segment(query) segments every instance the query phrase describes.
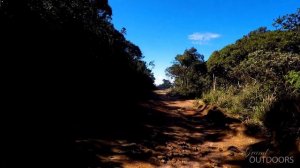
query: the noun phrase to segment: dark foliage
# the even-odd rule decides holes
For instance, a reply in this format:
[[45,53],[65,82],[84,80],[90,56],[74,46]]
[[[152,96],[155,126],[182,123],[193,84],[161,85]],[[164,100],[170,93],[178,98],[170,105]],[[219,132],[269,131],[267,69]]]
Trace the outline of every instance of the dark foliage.
[[172,84],[169,80],[163,79],[163,83],[158,86],[159,89],[167,89],[172,87]]
[[273,143],[277,148],[279,153],[284,154],[289,154],[289,152],[299,152],[297,147],[300,143],[300,115],[300,97],[283,97],[274,102],[269,111],[265,114],[264,125],[271,131],[273,138],[272,137]]
[[[77,135],[78,131],[94,123],[101,123],[102,127],[108,127],[119,120],[112,120],[114,115],[124,119],[126,113],[130,113],[130,108],[138,101],[147,97],[153,87],[153,75],[142,59],[142,53],[138,47],[125,39],[122,33],[116,30],[111,22],[112,11],[107,0],[68,0],[64,1],[56,0],[24,0],[22,1],[1,1],[0,12],[1,60],[4,76],[3,80],[5,91],[4,96],[7,107],[2,118],[8,123],[3,126],[6,130],[3,135],[5,142],[1,143],[7,147],[0,151],[6,153],[4,167],[14,166],[14,164],[30,165],[30,167],[66,167],[63,163],[57,164],[57,158],[61,158],[64,163],[69,162],[67,167],[72,167],[71,162],[76,167],[76,162],[69,160],[67,156],[72,156],[72,144]],[[25,159],[16,156],[21,154]],[[27,154],[29,150],[31,154]]]

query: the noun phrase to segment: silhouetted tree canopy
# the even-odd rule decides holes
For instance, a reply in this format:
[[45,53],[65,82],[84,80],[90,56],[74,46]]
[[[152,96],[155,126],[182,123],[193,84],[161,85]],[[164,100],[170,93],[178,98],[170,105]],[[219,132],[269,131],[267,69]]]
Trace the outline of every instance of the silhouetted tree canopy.
[[[89,89],[91,94],[96,95],[104,95],[103,90],[111,89],[113,93],[126,97],[127,93],[135,97],[144,97],[153,87],[153,74],[147,67],[146,63],[142,60],[143,56],[141,50],[131,42],[126,40],[123,34],[114,28],[111,22],[112,10],[107,0],[91,0],[93,1],[81,0],[64,1],[54,0],[25,0],[20,2],[12,1],[6,1],[2,2],[0,15],[2,24],[1,29],[1,40],[4,44],[2,51],[7,59],[6,63],[10,64],[16,75],[24,76],[25,71],[33,70],[25,74],[28,74],[26,81],[31,82],[40,78],[51,81],[58,81],[57,85],[44,84],[51,89],[58,87],[60,91],[67,91],[77,93],[83,91],[85,95]],[[60,88],[65,85],[64,89]]]
[[[74,148],[69,148],[73,141],[74,136],[79,136],[78,132],[86,129],[85,134],[90,130],[89,125],[98,124],[105,128],[111,128],[115,124],[125,119],[126,113],[133,112],[128,109],[142,99],[146,98],[154,87],[153,82],[154,76],[143,59],[143,55],[139,47],[127,40],[122,33],[115,29],[112,23],[112,10],[107,0],[30,0],[14,1],[2,0],[0,6],[1,61],[4,74],[3,78],[5,90],[4,97],[11,112],[6,112],[5,120],[11,124],[5,126],[14,135],[2,135],[8,139],[6,148],[2,150],[8,153],[12,151],[11,158],[15,159],[18,154],[24,156],[24,159],[18,157],[19,161],[11,160],[9,164],[25,163],[34,160],[34,165],[43,162],[39,167],[46,165],[50,167],[60,167],[53,164],[55,159],[47,160],[50,158],[63,156],[63,161],[68,161],[67,156],[72,156]],[[22,142],[16,142],[22,132],[24,134]],[[77,167],[70,165],[58,164],[62,167]],[[49,156],[54,150],[58,151],[51,157]],[[77,164],[73,158],[71,163]],[[31,151],[32,156],[25,152]]]

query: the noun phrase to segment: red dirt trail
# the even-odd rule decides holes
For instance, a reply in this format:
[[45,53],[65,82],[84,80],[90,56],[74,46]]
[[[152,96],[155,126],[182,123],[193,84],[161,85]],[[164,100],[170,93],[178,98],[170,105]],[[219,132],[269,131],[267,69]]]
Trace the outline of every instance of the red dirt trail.
[[[208,106],[202,109],[198,110],[194,108],[194,100],[177,100],[167,96],[165,91],[155,91],[160,98],[159,100],[154,100],[143,103],[143,107],[148,109],[146,114],[147,118],[147,122],[143,122],[143,126],[138,126],[135,137],[130,139],[126,138],[102,139],[93,139],[77,140],[79,144],[91,145],[95,149],[99,151],[95,153],[97,161],[101,162],[100,167],[113,167],[136,168],[152,168],[156,167],[163,168],[196,168],[209,167],[214,168],[225,167],[230,168],[241,167],[240,162],[245,161],[247,146],[260,142],[262,140],[248,136],[244,133],[245,128],[241,122],[228,122],[221,126],[216,126],[213,121],[207,120],[206,116],[208,112],[212,107]],[[133,132],[127,133],[125,129],[123,133],[127,135]]]

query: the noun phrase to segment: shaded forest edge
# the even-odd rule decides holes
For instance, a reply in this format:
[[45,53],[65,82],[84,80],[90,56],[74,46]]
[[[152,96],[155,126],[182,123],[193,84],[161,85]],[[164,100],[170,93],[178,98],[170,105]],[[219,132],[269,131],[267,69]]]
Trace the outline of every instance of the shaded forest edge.
[[149,68],[149,64],[143,61],[143,55],[140,48],[125,38],[126,29],[116,30],[112,23],[112,10],[107,0],[77,0],[71,1],[49,0],[38,0],[8,1],[4,0],[0,2],[1,60],[4,71],[4,94],[6,109],[2,115],[3,141],[1,145],[1,167],[14,167],[20,165],[43,167],[77,167],[74,158],[74,139],[85,135],[83,130],[94,127],[106,128],[107,133],[125,124],[133,124],[132,115],[125,115],[134,110],[139,102],[148,98],[155,87],[153,74]]

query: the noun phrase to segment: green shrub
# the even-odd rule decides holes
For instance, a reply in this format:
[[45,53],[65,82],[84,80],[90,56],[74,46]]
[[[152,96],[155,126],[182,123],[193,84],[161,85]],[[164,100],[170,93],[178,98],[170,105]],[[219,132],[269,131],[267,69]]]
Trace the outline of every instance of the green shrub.
[[300,90],[300,71],[296,71],[292,70],[293,71],[289,71],[287,74],[286,76],[285,74],[285,80],[288,86],[289,87],[290,87],[292,93],[297,94],[299,94]]
[[207,103],[215,105],[223,109],[229,116],[236,117],[247,123],[251,123],[251,124],[255,123],[261,125],[263,117],[265,113],[271,105],[274,100],[275,100],[275,96],[263,90],[262,85],[256,83],[254,84],[249,84],[244,86],[240,88],[232,86],[226,89],[219,89],[214,91],[212,90],[208,92],[203,94],[203,101]]

